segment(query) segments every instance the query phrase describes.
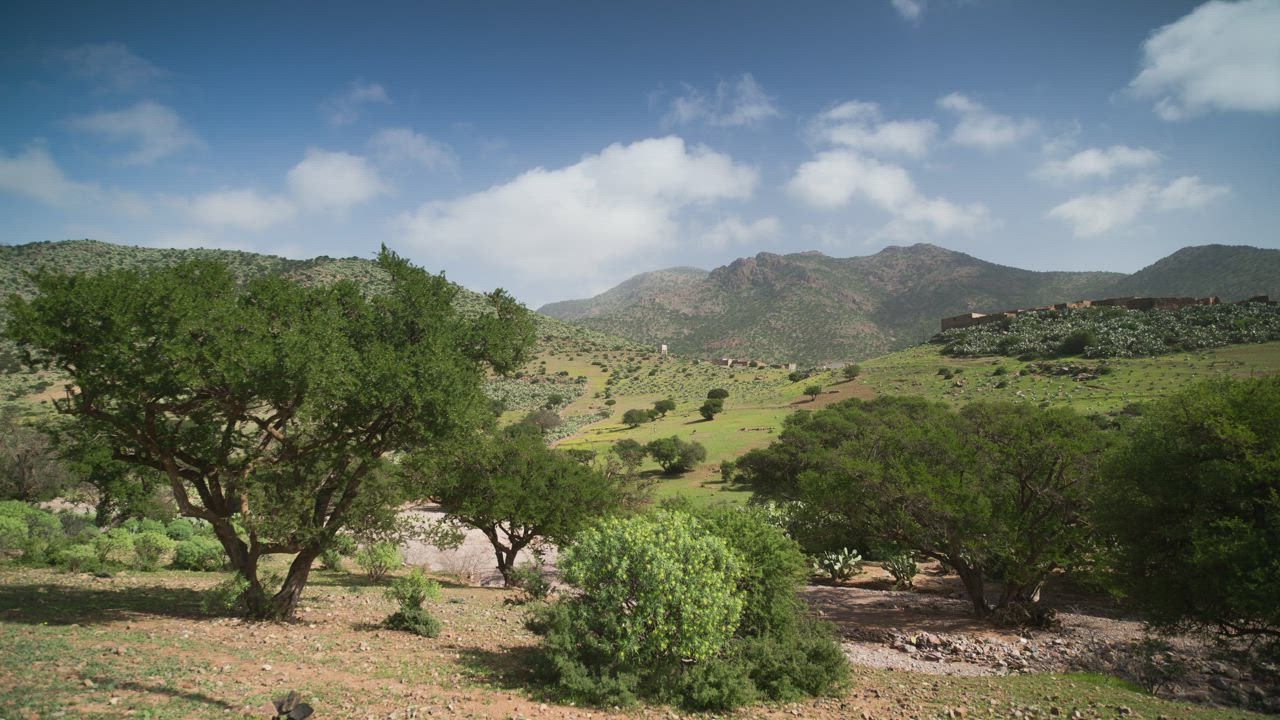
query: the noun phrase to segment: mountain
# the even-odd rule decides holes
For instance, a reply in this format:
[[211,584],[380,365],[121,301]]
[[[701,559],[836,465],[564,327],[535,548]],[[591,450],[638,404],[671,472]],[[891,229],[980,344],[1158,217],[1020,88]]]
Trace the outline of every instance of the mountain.
[[1200,297],[1216,295],[1227,301],[1263,294],[1280,298],[1280,250],[1212,244],[1184,248],[1131,275],[1120,280],[1111,287],[1111,294],[1118,296],[1151,296],[1155,295]]
[[1036,272],[1000,265],[928,244],[889,248],[868,256],[836,258],[815,252],[780,255],[764,252],[703,273],[694,269],[678,268],[639,275],[592,299],[552,303],[539,311],[592,329],[649,344],[667,343],[673,351],[708,356],[728,356],[812,364],[863,359],[921,342],[937,332],[939,318],[969,311],[989,311],[1042,305],[1069,300],[1127,295],[1218,295],[1233,299],[1261,293],[1276,294],[1278,251],[1218,246],[1185,249],[1134,275],[1103,272]]

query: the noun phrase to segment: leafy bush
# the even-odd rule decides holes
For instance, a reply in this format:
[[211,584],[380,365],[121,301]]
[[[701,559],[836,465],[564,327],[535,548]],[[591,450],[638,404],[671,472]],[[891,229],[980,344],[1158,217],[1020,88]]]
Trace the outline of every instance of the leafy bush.
[[427,577],[421,569],[415,568],[406,575],[395,578],[386,592],[386,596],[398,604],[399,610],[384,620],[384,626],[390,629],[411,632],[424,637],[435,637],[440,633],[441,623],[423,606],[426,601],[438,598],[440,594],[440,587],[437,582]]
[[894,578],[894,589],[905,589],[913,586],[913,578],[920,570],[911,552],[899,552],[891,555],[884,561],[883,567]]
[[48,511],[20,501],[2,501],[0,505],[0,520],[5,520],[5,528],[0,539],[0,549],[21,549],[23,562],[37,564],[45,563],[66,542],[61,523],[56,515]]
[[177,518],[168,524],[165,528],[166,535],[173,540],[181,542],[190,538],[195,534],[195,529],[190,520],[183,518]]
[[196,536],[179,542],[174,549],[174,557],[171,566],[177,569],[206,572],[219,570],[228,563],[222,545],[216,540],[200,536]]
[[250,589],[250,582],[241,575],[237,573],[207,591],[202,601],[202,609],[209,614],[238,614],[243,608],[245,595]]
[[786,629],[803,609],[796,595],[797,588],[804,581],[807,566],[799,545],[778,528],[770,524],[762,510],[754,508],[715,507],[694,512],[704,528],[722,539],[743,560],[737,586],[743,600],[743,607],[738,633],[746,635],[761,635]]
[[863,572],[863,558],[857,551],[844,548],[837,551],[830,551],[819,554],[813,561],[813,569],[817,572],[826,574],[832,582],[843,582]]
[[26,545],[28,533],[25,518],[8,515],[0,515],[0,551],[9,551],[20,550]]
[[570,696],[594,704],[628,704],[639,697],[664,698],[672,691],[671,679],[680,677],[687,668],[715,657],[729,640],[737,626],[743,604],[735,587],[740,571],[739,560],[723,540],[704,531],[696,519],[682,512],[608,520],[582,533],[576,543],[563,551],[559,564],[566,582],[580,589],[582,594],[563,600],[538,612],[530,627],[543,636],[550,678]]
[[858,377],[861,372],[861,367],[856,364],[851,364],[843,367],[841,373],[846,380],[852,380]]
[[148,531],[137,534],[133,541],[136,565],[140,570],[149,571],[155,571],[161,567],[164,556],[173,551],[176,543],[162,532]]
[[76,544],[63,548],[57,555],[56,560],[57,564],[70,572],[92,571],[99,565],[98,556],[94,546],[87,544]]
[[552,584],[545,574],[541,563],[531,563],[513,569],[510,585],[522,591],[524,597],[519,601],[523,603],[545,601],[549,596],[552,589]]
[[728,653],[740,657],[748,670],[748,677],[760,694],[772,701],[794,701],[806,696],[817,696],[829,693],[846,682],[849,676],[849,665],[831,625],[804,617],[780,630],[763,636],[735,639],[731,644]]
[[345,559],[354,556],[358,549],[354,538],[345,534],[339,534],[332,539],[320,557],[321,565],[328,570],[338,572],[343,570]]
[[403,564],[403,559],[398,547],[393,543],[385,541],[380,541],[368,545],[358,551],[356,555],[356,562],[371,580],[378,581],[382,579],[393,569]]
[[1058,354],[1063,355],[1083,355],[1089,347],[1097,345],[1098,341],[1097,333],[1092,328],[1081,328],[1071,332],[1059,345]]

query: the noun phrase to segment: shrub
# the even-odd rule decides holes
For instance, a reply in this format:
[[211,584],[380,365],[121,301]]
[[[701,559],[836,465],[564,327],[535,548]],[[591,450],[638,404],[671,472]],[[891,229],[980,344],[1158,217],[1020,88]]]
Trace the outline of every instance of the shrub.
[[783,629],[763,636],[737,639],[731,644],[729,652],[742,658],[752,683],[762,695],[773,701],[793,701],[805,696],[817,696],[829,693],[846,682],[849,676],[849,666],[832,625],[805,617]]
[[393,569],[404,563],[398,547],[393,543],[385,541],[379,541],[366,546],[356,553],[356,562],[371,580],[378,581],[382,579]]
[[250,582],[238,573],[207,591],[202,601],[202,609],[209,614],[238,614],[244,607],[244,597],[250,588]]
[[860,366],[856,364],[851,364],[843,367],[841,373],[846,380],[852,380],[858,377],[861,372]]
[[826,574],[832,582],[842,582],[851,578],[863,571],[863,559],[857,551],[843,548],[837,551],[828,551],[820,554],[814,559],[813,568],[816,572]]
[[195,536],[177,543],[174,552],[172,567],[178,569],[196,571],[215,571],[225,567],[227,560],[222,545],[216,540],[200,536]]
[[633,428],[650,421],[652,418],[648,410],[636,408],[625,411],[621,421],[628,426]]
[[1085,353],[1089,347],[1093,346],[1098,344],[1098,336],[1092,329],[1082,328],[1072,332],[1064,338],[1058,349],[1058,354],[1063,355],[1081,355]]
[[710,421],[718,414],[723,411],[723,400],[719,399],[708,399],[699,408],[700,415],[706,420]]
[[817,384],[812,384],[804,388],[803,394],[809,397],[811,401],[816,400],[816,397],[822,393],[822,386]]
[[161,567],[164,556],[173,551],[176,543],[162,532],[149,531],[138,534],[134,539],[133,544],[136,565],[138,569],[146,571],[155,571]]
[[559,562],[565,581],[581,590],[580,595],[563,600],[537,613],[530,627],[543,636],[549,675],[571,697],[595,704],[628,704],[638,697],[666,698],[672,690],[671,679],[718,655],[736,629],[743,604],[734,585],[740,574],[739,560],[722,539],[706,532],[696,519],[684,513],[664,513],[608,520],[582,533],[577,542],[564,550]]
[[0,519],[0,551],[8,551],[21,550],[27,542],[28,533],[25,518],[3,515]]
[[321,563],[324,568],[331,571],[339,572],[343,570],[345,559],[354,556],[357,551],[357,545],[354,539],[350,535],[341,534],[334,537],[320,556]]
[[410,632],[425,637],[437,637],[441,628],[440,622],[423,606],[426,601],[438,598],[440,594],[439,584],[426,576],[421,569],[415,568],[410,573],[394,579],[386,592],[386,596],[398,604],[399,610],[384,620],[384,626],[390,629]]
[[738,632],[745,635],[760,635],[783,630],[791,625],[802,609],[795,592],[805,578],[807,566],[799,545],[767,520],[764,511],[755,508],[718,507],[699,511],[695,513],[706,529],[722,539],[742,559],[741,572],[736,585],[744,601]]
[[104,565],[117,566],[130,564],[134,559],[135,555],[133,545],[135,535],[124,528],[120,527],[111,529],[95,538],[94,547],[100,563]]
[[668,399],[659,400],[654,402],[653,410],[661,416],[665,416],[669,412],[674,411],[676,407],[676,402],[672,399],[668,398]]
[[883,567],[894,578],[894,589],[905,589],[913,586],[913,578],[920,570],[911,552],[900,552],[890,555],[884,562]]
[[707,392],[706,398],[712,400],[721,400],[726,399],[729,395],[728,390],[723,388],[715,388]]
[[609,398],[604,401],[604,405],[612,407],[611,406],[615,405],[617,401],[613,398]]
[[169,523],[165,530],[166,535],[170,538],[176,541],[183,541],[192,537],[195,532],[195,528],[189,520],[184,518],[178,518]]
[[552,584],[545,574],[541,563],[532,563],[518,567],[512,571],[511,585],[521,591],[524,596],[517,602],[522,603],[545,601],[549,596],[552,589]]
[[98,557],[94,547],[88,544],[75,544],[62,549],[58,554],[56,560],[57,564],[70,572],[93,571],[98,565]]

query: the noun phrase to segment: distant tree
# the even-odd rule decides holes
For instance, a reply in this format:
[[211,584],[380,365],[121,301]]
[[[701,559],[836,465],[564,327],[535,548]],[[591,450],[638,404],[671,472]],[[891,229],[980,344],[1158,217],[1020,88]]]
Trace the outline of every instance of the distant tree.
[[858,377],[861,372],[861,367],[856,364],[850,364],[844,366],[841,371],[843,376],[846,380],[852,380]]
[[1098,506],[1100,523],[1117,542],[1112,564],[1120,592],[1159,626],[1169,628],[1211,627],[1226,635],[1260,638],[1280,642],[1280,474],[1280,376],[1245,380],[1218,380],[1196,385],[1174,396],[1147,406],[1142,418],[1132,422],[1130,436],[1113,450],[1106,465],[1107,491]]
[[547,409],[539,409],[529,413],[522,419],[522,423],[534,426],[542,432],[547,432],[554,429],[562,424],[562,419],[558,414],[551,410]]
[[658,415],[664,417],[667,413],[675,410],[676,406],[676,402],[672,399],[663,399],[654,402],[654,411],[658,413]]
[[706,459],[706,451],[704,446],[696,441],[692,442],[685,441],[676,436],[665,438],[660,438],[650,442],[645,447],[648,454],[658,463],[666,474],[677,474],[691,470],[699,463]]
[[626,425],[633,428],[650,421],[652,418],[647,409],[636,408],[625,411],[622,417],[622,422]]
[[565,398],[562,394],[554,393],[547,397],[543,407],[548,410],[553,410],[558,406],[564,403]]
[[706,398],[714,400],[718,399],[723,400],[729,396],[728,390],[723,388],[715,388],[707,392]]
[[627,438],[617,441],[611,449],[612,453],[616,455],[623,464],[623,465],[633,469],[639,467],[643,462],[647,452],[644,446],[635,440]]
[[[377,263],[388,276],[386,292],[369,296],[352,281],[312,287],[274,275],[241,284],[224,265],[201,260],[151,272],[113,271],[92,276],[37,274],[35,299],[10,298],[7,336],[23,347],[34,365],[63,371],[78,391],[56,404],[119,461],[152,469],[165,476],[181,514],[208,521],[237,573],[248,583],[243,598],[249,616],[280,619],[293,614],[314,562],[340,531],[389,525],[409,489],[386,465],[387,455],[412,449],[425,451],[492,418],[482,387],[488,368],[507,373],[525,364],[534,335],[528,312],[500,290],[492,294],[490,313],[464,317],[453,305],[458,290],[441,276],[430,275],[383,249]],[[259,575],[261,559],[273,554],[293,555],[282,586],[272,593]]]
[[1097,345],[1098,341],[1097,335],[1092,329],[1082,328],[1071,333],[1063,340],[1058,349],[1059,355],[1080,355],[1084,353],[1089,346]]
[[699,409],[699,412],[704,419],[708,421],[712,420],[715,416],[723,411],[723,401],[719,399],[710,399],[705,401]]
[[805,387],[803,391],[805,395],[810,397],[811,402],[817,399],[815,398],[821,394],[823,390],[822,385],[814,384]]
[[568,543],[579,530],[616,510],[621,498],[618,483],[564,452],[547,448],[540,434],[518,424],[490,436],[478,436],[459,444],[446,453],[415,455],[405,462],[425,494],[435,500],[453,521],[482,532],[493,548],[497,569],[509,584],[520,552],[536,539],[546,539],[561,544]]

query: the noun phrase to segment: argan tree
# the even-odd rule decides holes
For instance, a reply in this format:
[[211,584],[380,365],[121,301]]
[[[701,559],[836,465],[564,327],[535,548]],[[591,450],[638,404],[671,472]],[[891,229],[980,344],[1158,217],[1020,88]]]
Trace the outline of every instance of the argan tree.
[[437,502],[451,520],[484,533],[493,548],[497,567],[506,584],[510,584],[519,553],[536,540],[544,539],[563,544],[571,540],[581,528],[615,511],[622,501],[621,479],[601,473],[566,452],[547,448],[540,433],[526,425],[518,424],[492,434],[480,434],[456,443],[448,452],[415,454],[405,464],[422,488],[421,493]]
[[[386,459],[393,452],[428,449],[491,418],[481,387],[487,369],[508,373],[524,363],[534,335],[527,311],[500,290],[490,294],[491,312],[469,319],[454,309],[457,288],[383,249],[376,262],[389,276],[387,292],[369,297],[352,281],[311,287],[277,276],[260,277],[241,287],[221,263],[193,262],[150,272],[116,271],[93,276],[41,273],[34,279],[39,294],[33,299],[10,298],[7,335],[22,347],[30,365],[61,370],[70,378],[67,393],[56,405],[110,449],[114,459],[162,472],[183,515],[209,521],[233,568],[249,583],[243,599],[249,615],[261,618],[291,617],[314,561],[343,529],[375,528],[389,522],[408,489],[401,473],[389,471]],[[265,588],[258,572],[263,557],[274,554],[294,555],[281,588]]]

